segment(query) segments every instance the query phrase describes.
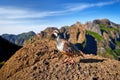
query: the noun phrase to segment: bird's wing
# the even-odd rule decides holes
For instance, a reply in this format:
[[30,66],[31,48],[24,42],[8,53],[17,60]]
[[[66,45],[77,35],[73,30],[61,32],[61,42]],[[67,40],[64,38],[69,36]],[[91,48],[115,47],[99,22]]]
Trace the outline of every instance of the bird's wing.
[[63,51],[67,53],[67,54],[72,56],[76,54],[79,54],[79,50],[71,43],[67,41],[64,41],[64,44]]

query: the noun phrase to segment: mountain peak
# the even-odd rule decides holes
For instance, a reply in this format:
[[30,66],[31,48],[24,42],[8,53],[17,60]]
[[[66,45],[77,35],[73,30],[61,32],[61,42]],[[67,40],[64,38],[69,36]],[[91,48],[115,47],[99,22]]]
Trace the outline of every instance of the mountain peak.
[[94,22],[92,23],[99,24],[105,24],[110,25],[111,21],[107,19],[97,19],[92,21]]

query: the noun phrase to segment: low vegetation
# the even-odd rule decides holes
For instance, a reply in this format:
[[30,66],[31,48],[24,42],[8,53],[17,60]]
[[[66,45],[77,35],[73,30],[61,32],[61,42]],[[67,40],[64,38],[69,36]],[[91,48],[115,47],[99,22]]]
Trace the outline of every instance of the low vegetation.
[[118,57],[119,55],[120,57],[120,49],[115,49],[114,51]]
[[120,47],[120,41],[116,41],[116,45]]
[[100,41],[103,40],[103,37],[98,34],[98,33],[87,30],[87,34],[88,34],[92,36],[98,40]]
[[112,30],[113,31],[118,31],[116,28],[112,27],[106,27],[109,25],[103,24],[99,24],[101,30],[103,30],[107,32]]

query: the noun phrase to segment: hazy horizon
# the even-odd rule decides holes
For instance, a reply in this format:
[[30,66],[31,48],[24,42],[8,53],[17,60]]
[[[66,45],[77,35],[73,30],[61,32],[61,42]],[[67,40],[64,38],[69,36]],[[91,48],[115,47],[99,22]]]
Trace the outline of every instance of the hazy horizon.
[[82,23],[84,23],[88,21],[91,21],[95,19],[101,19],[106,18],[115,23],[120,24],[120,9],[120,0],[98,0],[68,0],[35,0],[37,1],[31,0],[11,0],[13,1],[5,0],[0,0],[0,35],[3,34],[7,33],[8,34],[19,34],[25,32],[33,31],[37,33],[43,30],[47,27],[57,27],[59,28],[66,25],[70,26],[78,21]]

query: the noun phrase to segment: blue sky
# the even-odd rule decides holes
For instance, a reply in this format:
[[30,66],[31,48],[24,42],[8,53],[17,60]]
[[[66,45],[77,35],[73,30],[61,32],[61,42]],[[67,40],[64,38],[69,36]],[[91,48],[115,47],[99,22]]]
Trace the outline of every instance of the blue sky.
[[120,0],[0,0],[0,34],[8,33],[9,34],[19,34],[23,32],[27,32],[33,30],[31,31],[39,32],[47,27],[56,27],[60,28],[61,26],[70,25],[74,24],[75,22],[79,21],[82,23],[86,23],[84,22],[95,20],[93,19],[98,19],[107,18],[116,23],[120,24]]

